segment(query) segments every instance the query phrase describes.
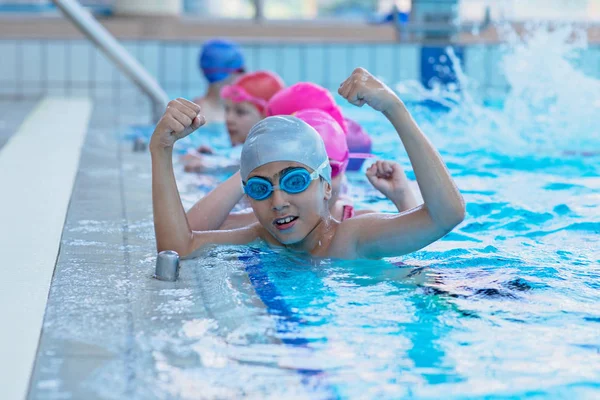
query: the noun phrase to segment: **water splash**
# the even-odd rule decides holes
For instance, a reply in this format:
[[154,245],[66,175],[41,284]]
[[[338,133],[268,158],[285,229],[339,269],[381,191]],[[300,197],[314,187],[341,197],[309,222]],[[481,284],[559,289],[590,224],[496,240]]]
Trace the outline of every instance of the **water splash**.
[[466,74],[452,47],[445,49],[457,81],[449,84],[434,83],[431,89],[424,88],[419,82],[401,82],[395,89],[402,95],[435,102],[447,108],[450,112],[431,122],[429,129],[436,133],[437,143],[445,148],[486,149],[512,155],[555,154],[559,148],[578,154],[591,155],[600,153],[600,137],[596,121],[600,110],[600,80],[588,76],[578,68],[577,64],[588,47],[586,32],[571,25],[529,24],[523,34],[518,34],[509,23],[497,26],[506,42],[502,49],[503,55],[498,67],[505,78],[509,88],[501,109],[487,107],[481,99],[481,84]]
[[511,89],[504,106],[504,112],[530,143],[543,147],[551,146],[575,150],[587,150],[586,145],[593,145],[600,151],[600,142],[598,138],[597,116],[600,111],[600,80],[587,76],[576,67],[576,63],[588,46],[586,33],[582,30],[569,25],[552,28],[548,25],[531,26],[521,38],[510,32],[510,50],[503,58],[501,66]]

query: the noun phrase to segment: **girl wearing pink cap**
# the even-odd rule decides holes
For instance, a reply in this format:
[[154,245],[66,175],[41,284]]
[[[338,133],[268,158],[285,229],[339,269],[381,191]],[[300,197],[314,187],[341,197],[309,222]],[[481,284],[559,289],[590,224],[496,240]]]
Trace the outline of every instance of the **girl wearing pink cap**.
[[299,111],[307,109],[318,109],[323,111],[330,115],[339,125],[344,133],[347,133],[347,125],[341,110],[328,90],[316,84],[309,82],[300,82],[282,90],[272,97],[269,102],[267,111],[269,116],[280,115],[291,115]]
[[[354,216],[375,212],[371,210],[355,210],[350,199],[342,194],[342,190],[350,155],[346,136],[337,122],[327,112],[317,109],[306,109],[293,114],[303,120],[313,127],[323,139],[332,171],[332,197],[330,201],[330,211],[332,216],[341,222]],[[408,180],[401,166],[395,162],[380,160],[367,169],[366,175],[373,186],[394,203],[400,212],[413,208],[418,205],[415,197],[409,187]],[[394,186],[398,190],[392,190],[380,180],[374,179],[377,174],[393,175],[394,169],[398,172],[395,176],[397,181]]]
[[[242,145],[252,126],[267,116],[267,105],[269,100],[278,92],[284,88],[283,80],[276,74],[268,71],[257,71],[242,75],[231,84],[224,86],[221,90],[221,96],[225,103],[225,121],[230,140],[232,146]],[[185,165],[185,170],[189,172],[198,172],[207,171],[200,155],[192,153],[181,158]],[[211,154],[212,150],[208,147],[202,146],[196,151],[200,153]]]
[[[370,153],[372,142],[369,136],[358,123],[342,115],[341,109],[336,103],[333,97],[328,90],[316,84],[309,82],[299,82],[287,88],[283,89],[269,101],[268,110],[268,116],[279,115],[291,115],[299,111],[307,109],[318,109],[327,113],[339,124],[346,136],[347,147],[352,154],[356,156],[360,153]],[[360,170],[365,157],[350,157],[351,159],[347,166],[348,170]]]

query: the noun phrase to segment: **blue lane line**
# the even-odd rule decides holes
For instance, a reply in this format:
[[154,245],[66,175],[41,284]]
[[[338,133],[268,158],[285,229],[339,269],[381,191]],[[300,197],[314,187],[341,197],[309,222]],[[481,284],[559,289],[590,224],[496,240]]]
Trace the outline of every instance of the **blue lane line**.
[[[286,333],[295,332],[291,325],[301,323],[301,319],[293,313],[286,303],[274,284],[270,280],[267,273],[265,272],[259,256],[255,255],[239,256],[239,258],[244,264],[250,280],[256,292],[267,308],[270,314],[276,315],[282,317],[278,322],[278,327],[277,331],[281,333]],[[286,338],[282,339],[284,343],[299,346],[306,346],[309,342],[306,338]]]
[[[277,332],[286,334],[292,332],[296,332],[296,328],[303,320],[293,313],[283,299],[283,297],[279,292],[264,270],[261,259],[256,250],[250,249],[255,254],[240,256],[237,258],[243,262],[251,283],[260,299],[266,306],[270,314],[280,316],[277,320]],[[305,347],[310,343],[306,338],[296,337],[294,338],[282,338],[283,343],[294,346]],[[324,370],[316,369],[296,369],[295,370],[306,378],[326,373]],[[334,387],[327,385],[326,389],[331,392],[329,399],[340,399]],[[309,383],[305,378],[302,383]]]

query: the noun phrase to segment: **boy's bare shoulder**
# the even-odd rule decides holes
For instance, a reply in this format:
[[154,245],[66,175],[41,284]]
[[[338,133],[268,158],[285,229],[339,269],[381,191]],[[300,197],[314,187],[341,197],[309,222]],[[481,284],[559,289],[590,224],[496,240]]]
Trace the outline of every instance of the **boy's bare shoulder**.
[[369,211],[345,220],[338,223],[335,235],[331,243],[330,250],[330,256],[342,258],[346,259],[351,258],[362,258],[358,250],[361,238],[365,236],[365,232],[372,231],[384,220],[391,218],[398,214],[392,214],[380,213],[373,211]]
[[335,231],[327,250],[327,256],[336,258],[347,259],[357,258],[358,256],[356,251],[357,247],[357,241],[359,237],[358,233],[363,225],[360,221],[357,221],[360,217],[352,217],[354,218],[347,219],[341,222],[336,221]]

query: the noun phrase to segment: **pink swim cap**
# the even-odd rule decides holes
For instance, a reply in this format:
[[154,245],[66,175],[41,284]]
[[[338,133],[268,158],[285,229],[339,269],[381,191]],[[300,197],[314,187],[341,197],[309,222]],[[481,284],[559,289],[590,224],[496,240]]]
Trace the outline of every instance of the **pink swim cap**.
[[325,144],[325,148],[329,159],[341,162],[348,160],[349,152],[345,134],[335,119],[331,117],[328,113],[319,109],[312,108],[299,111],[292,115],[302,120],[314,128],[322,138]]
[[267,111],[267,116],[280,115],[290,115],[294,113],[308,108],[321,110],[325,112],[335,119],[344,132],[347,133],[347,127],[339,106],[335,102],[334,97],[324,88],[311,82],[300,82],[280,91],[269,100]]

